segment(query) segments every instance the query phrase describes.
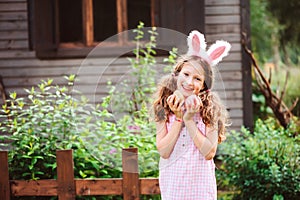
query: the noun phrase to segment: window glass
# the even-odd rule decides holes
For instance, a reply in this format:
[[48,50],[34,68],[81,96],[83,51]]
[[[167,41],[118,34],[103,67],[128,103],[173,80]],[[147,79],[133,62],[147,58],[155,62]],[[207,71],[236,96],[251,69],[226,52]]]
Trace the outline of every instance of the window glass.
[[59,13],[58,11],[59,19],[59,38],[60,42],[82,42],[82,31],[83,27],[82,26],[82,4],[81,0],[72,0],[72,5],[70,5],[70,1],[68,0],[59,0],[58,3]]
[[128,0],[127,3],[128,24],[128,29],[135,29],[139,23],[139,21],[145,22],[144,23],[146,28],[151,26],[151,0]]
[[109,37],[114,35],[117,34],[117,23],[116,4],[116,0],[94,0],[93,3],[93,10],[94,30],[94,40],[97,41],[102,41]]
[[[128,29],[135,29],[138,25],[141,20],[143,22],[145,27],[151,27],[151,0],[129,0],[127,1],[128,19]],[[127,39],[131,40],[135,40],[134,39],[135,34],[130,34],[129,38]],[[149,37],[147,32],[146,34],[145,32],[144,39]]]

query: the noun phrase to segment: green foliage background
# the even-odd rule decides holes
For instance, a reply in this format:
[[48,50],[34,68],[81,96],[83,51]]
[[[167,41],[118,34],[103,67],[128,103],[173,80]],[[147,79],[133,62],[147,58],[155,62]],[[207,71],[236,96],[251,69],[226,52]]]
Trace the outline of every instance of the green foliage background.
[[275,119],[269,117],[268,121],[256,120],[255,129],[253,133],[246,129],[236,132],[231,132],[226,141],[219,146],[220,158],[223,162],[221,166],[217,171],[217,175],[219,182],[219,188],[226,188],[235,191],[232,199],[262,199],[266,200],[285,199],[297,199],[300,195],[300,135],[294,137],[292,134],[295,128],[295,124],[291,124],[289,128],[285,130],[281,127],[279,127]]
[[[252,49],[260,67],[264,71],[267,78],[270,78],[270,69],[272,70],[271,77],[271,85],[274,92],[280,93],[284,88],[285,76],[287,72],[289,75],[285,95],[283,100],[288,107],[292,106],[295,100],[300,97],[300,82],[298,77],[300,73],[299,62],[299,52],[300,48],[299,43],[299,21],[297,18],[300,8],[300,1],[295,0],[287,1],[289,2],[274,0],[276,1],[266,0],[250,0],[251,10],[250,9],[251,18],[251,39]],[[254,115],[255,119],[261,118],[266,120],[269,116],[273,116],[272,111],[267,107],[263,96],[258,89],[254,77],[253,80],[253,91]],[[299,102],[293,111],[293,115],[300,116],[300,107]],[[272,67],[266,67],[267,65]]]
[[251,42],[253,51],[255,53],[256,57],[260,63],[271,62],[275,62],[276,65],[284,66],[285,65],[298,65],[299,61],[300,29],[298,17],[300,8],[300,1],[296,0],[285,1],[277,0],[251,0],[250,3]]

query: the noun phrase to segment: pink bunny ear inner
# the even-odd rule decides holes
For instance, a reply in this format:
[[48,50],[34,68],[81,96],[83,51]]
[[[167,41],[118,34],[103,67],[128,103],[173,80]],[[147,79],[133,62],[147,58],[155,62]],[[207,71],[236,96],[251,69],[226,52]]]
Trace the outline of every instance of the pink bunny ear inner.
[[193,55],[198,56],[202,54],[201,52],[205,52],[206,46],[204,35],[199,32],[195,30],[189,34],[189,35],[187,39],[188,49],[187,55]]
[[215,49],[215,50],[211,52],[210,57],[211,60],[215,60],[219,58],[225,51],[226,48],[223,46],[221,47],[219,47]]
[[193,35],[192,41],[192,45],[194,52],[199,52],[200,50],[200,41],[197,35],[195,35],[197,34]]
[[209,48],[207,52],[210,60],[211,61],[211,65],[214,66],[218,64],[226,55],[227,57],[229,50],[230,52],[231,46],[228,42],[222,40],[218,40],[220,41],[217,41]]

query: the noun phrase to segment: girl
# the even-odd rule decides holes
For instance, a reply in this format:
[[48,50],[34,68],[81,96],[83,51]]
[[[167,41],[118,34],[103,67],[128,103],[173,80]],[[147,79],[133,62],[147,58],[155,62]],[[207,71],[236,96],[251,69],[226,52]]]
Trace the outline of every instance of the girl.
[[212,66],[216,65],[228,52],[230,48],[230,44],[224,41],[217,41],[206,53],[205,49],[206,47],[204,36],[196,31],[192,31],[188,38],[188,53],[180,58],[175,66],[173,73],[163,78],[158,88],[153,105],[157,131],[156,142],[157,148],[161,156],[160,163],[160,172],[159,181],[162,199],[165,200],[204,200],[217,199],[217,192],[215,176],[215,167],[213,159],[216,153],[217,148],[217,144],[225,140],[225,128],[227,124],[227,113],[217,94],[211,91],[213,83],[213,71]]

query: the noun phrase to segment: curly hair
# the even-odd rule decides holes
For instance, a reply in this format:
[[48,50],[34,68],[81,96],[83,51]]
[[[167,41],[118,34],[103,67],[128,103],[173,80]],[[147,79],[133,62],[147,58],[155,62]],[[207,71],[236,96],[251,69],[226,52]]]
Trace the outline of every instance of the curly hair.
[[216,92],[212,92],[211,89],[213,85],[214,79],[214,75],[212,67],[204,60],[202,58],[195,56],[181,56],[177,61],[175,65],[172,73],[165,76],[161,79],[158,85],[156,93],[154,95],[153,108],[155,121],[164,121],[168,122],[168,116],[174,113],[169,108],[167,103],[167,99],[177,88],[177,78],[185,63],[189,63],[194,66],[201,67],[204,69],[205,82],[204,80],[204,88],[200,91],[199,96],[201,98],[203,105],[202,109],[200,111],[200,115],[202,118],[203,122],[206,126],[215,127],[218,132],[218,143],[220,143],[226,139],[225,133],[226,131],[226,127],[229,126],[229,116],[227,111],[219,96]]

